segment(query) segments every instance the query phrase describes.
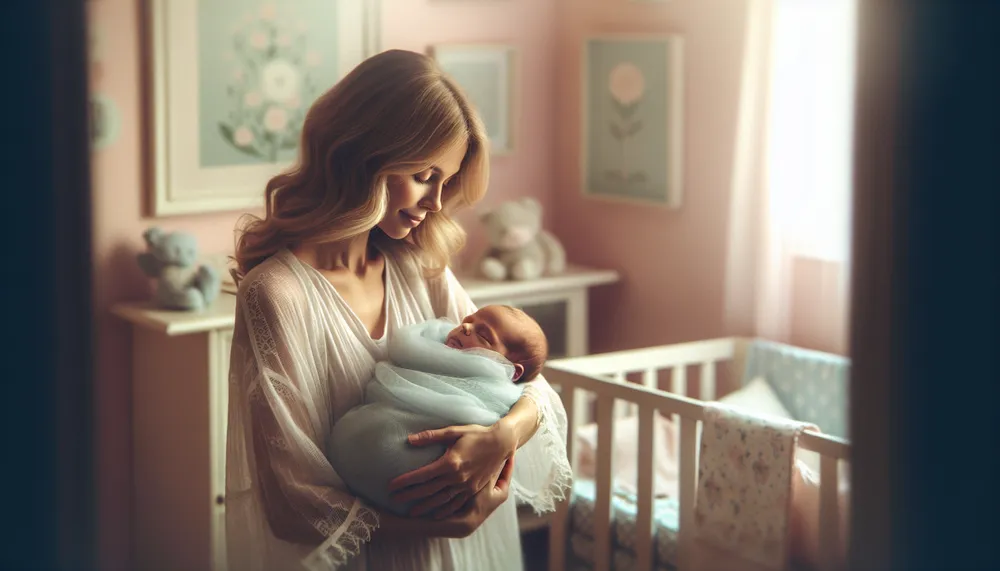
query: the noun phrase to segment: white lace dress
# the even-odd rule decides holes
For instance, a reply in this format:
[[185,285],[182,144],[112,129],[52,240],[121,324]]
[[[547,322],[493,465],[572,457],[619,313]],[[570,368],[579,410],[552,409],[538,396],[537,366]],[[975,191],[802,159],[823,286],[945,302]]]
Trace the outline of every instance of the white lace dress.
[[[507,501],[472,536],[462,539],[400,540],[382,539],[377,530],[377,513],[351,495],[322,452],[330,428],[346,411],[362,402],[364,384],[372,375],[375,363],[385,357],[386,340],[397,328],[441,316],[457,321],[477,309],[450,271],[435,279],[425,281],[414,259],[386,259],[386,334],[374,341],[363,324],[323,275],[284,249],[253,269],[240,285],[231,360],[227,463],[227,509],[226,520],[229,568],[233,571],[368,569],[383,571],[518,571],[522,566],[515,502]],[[525,385],[525,394],[537,403],[542,422],[534,437],[518,451],[511,496],[540,512],[551,511],[571,486],[571,474],[565,451],[566,414],[558,397],[542,377]],[[273,502],[286,508],[267,517],[262,507],[264,493],[284,495],[284,501]],[[307,537],[313,528],[327,538],[322,544],[302,545],[293,539]],[[257,463],[269,462],[272,470],[258,472]],[[358,450],[358,461],[364,461],[363,451]],[[262,474],[274,480],[261,481]]]

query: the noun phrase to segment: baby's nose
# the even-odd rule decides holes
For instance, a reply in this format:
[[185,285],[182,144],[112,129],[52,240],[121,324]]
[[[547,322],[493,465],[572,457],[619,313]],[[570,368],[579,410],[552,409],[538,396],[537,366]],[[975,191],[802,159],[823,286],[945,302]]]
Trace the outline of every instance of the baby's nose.
[[462,328],[463,332],[465,335],[469,335],[471,331],[471,324],[465,323],[466,324],[462,324]]

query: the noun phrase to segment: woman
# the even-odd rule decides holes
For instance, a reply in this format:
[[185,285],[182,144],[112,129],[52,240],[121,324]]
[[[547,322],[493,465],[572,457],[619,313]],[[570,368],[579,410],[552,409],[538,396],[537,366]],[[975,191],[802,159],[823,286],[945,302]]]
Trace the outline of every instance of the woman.
[[566,417],[560,401],[543,378],[533,381],[507,415],[493,427],[452,427],[410,437],[414,446],[439,441],[451,446],[440,460],[395,480],[391,485],[401,501],[423,498],[408,519],[381,513],[352,496],[320,451],[334,422],[363,399],[363,386],[386,353],[386,340],[397,328],[439,316],[458,321],[476,309],[446,264],[464,243],[464,232],[448,217],[455,209],[475,203],[485,192],[488,179],[488,147],[483,125],[460,90],[425,55],[391,50],[364,61],[311,107],[304,123],[299,165],[267,184],[265,218],[251,218],[238,240],[235,257],[239,293],[231,363],[227,474],[227,531],[230,568],[238,571],[330,568],[428,571],[473,569],[507,571],[522,567],[514,498],[547,512],[566,494],[571,476],[565,449]]

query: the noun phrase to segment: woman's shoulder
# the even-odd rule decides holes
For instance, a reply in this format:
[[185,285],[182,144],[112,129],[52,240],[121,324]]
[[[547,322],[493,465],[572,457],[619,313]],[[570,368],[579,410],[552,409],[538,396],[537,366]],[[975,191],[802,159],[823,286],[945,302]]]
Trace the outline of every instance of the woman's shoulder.
[[305,289],[300,277],[287,257],[293,255],[286,251],[279,251],[250,270],[240,282],[237,295],[251,304],[263,304],[270,306],[295,307],[306,301]]

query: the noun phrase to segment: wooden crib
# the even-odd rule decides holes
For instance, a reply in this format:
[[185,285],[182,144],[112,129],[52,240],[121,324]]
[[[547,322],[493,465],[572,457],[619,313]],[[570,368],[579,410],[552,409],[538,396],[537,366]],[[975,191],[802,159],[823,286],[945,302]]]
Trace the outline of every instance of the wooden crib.
[[[691,570],[690,561],[698,460],[700,425],[706,401],[715,400],[717,375],[725,366],[738,375],[746,366],[747,349],[752,340],[737,338],[725,338],[551,361],[545,368],[544,375],[561,394],[569,420],[569,434],[574,436],[585,423],[597,421],[596,494],[593,510],[593,570],[610,571],[612,567],[612,450],[614,418],[638,414],[638,457],[637,498],[635,502],[635,570],[654,571],[654,553],[653,433],[655,412],[673,419],[679,429],[679,508],[676,535],[676,568],[685,571]],[[820,494],[819,549],[820,561],[832,562],[839,542],[838,463],[849,459],[849,443],[843,439],[808,431],[799,439],[800,447],[820,454]],[[549,571],[564,571],[567,566],[570,501],[565,501],[550,520]],[[699,371],[699,399],[687,396],[687,372],[690,367]],[[575,475],[579,466],[575,437],[569,437],[567,447]],[[669,371],[671,392],[657,389],[660,371]],[[626,382],[627,376],[641,374],[642,382]]]

